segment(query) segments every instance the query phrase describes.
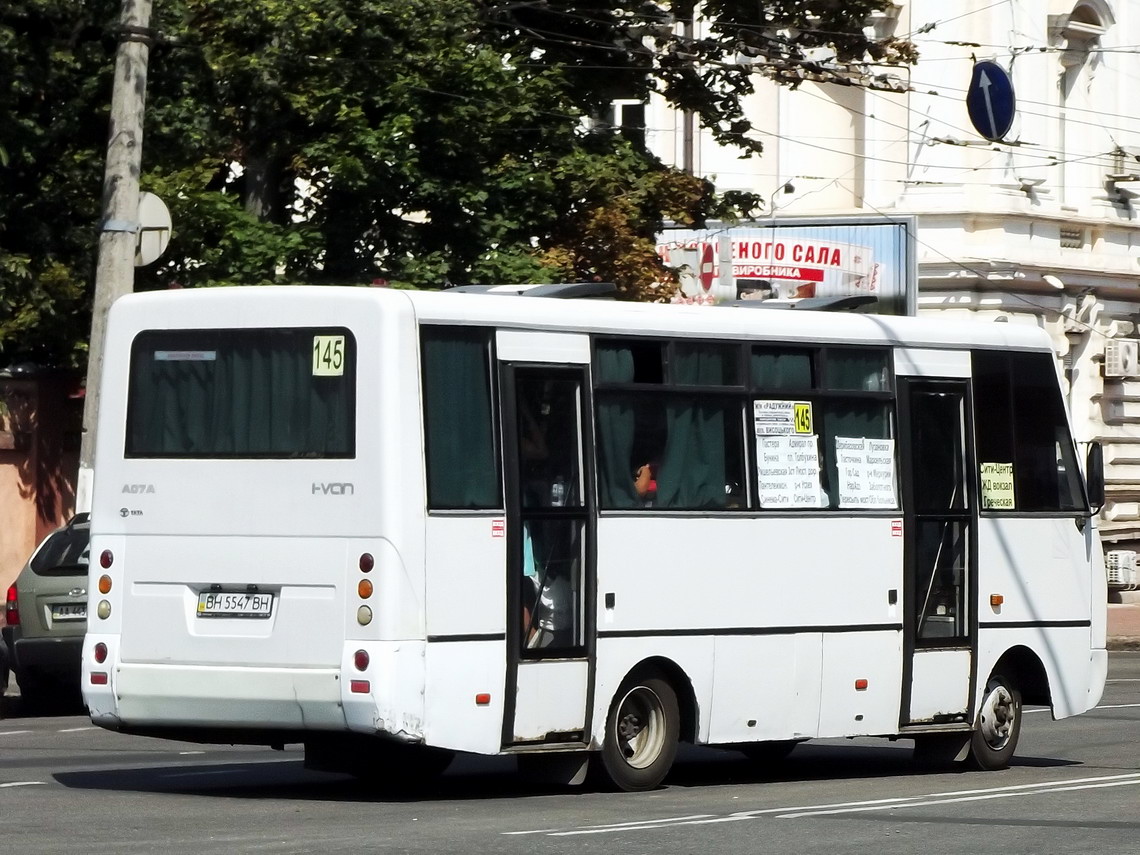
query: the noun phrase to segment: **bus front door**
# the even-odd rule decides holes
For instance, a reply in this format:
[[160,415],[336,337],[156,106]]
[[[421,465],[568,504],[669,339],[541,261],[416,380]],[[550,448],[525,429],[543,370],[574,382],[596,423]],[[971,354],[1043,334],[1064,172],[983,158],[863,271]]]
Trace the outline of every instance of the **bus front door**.
[[975,550],[974,498],[967,464],[973,453],[967,414],[968,386],[964,380],[900,380],[900,419],[904,464],[904,612],[905,650],[901,720],[902,726],[945,725],[969,721],[976,630],[972,606]]
[[583,744],[589,739],[587,709],[591,679],[590,663],[592,608],[592,487],[587,443],[582,442],[589,425],[586,367],[505,363],[501,375],[508,536],[507,581],[507,680],[503,746]]

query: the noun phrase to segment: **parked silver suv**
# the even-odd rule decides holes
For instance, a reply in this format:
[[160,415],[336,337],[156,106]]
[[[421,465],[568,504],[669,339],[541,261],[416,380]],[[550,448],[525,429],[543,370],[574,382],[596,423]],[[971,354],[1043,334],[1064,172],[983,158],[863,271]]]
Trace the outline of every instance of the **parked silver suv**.
[[7,593],[5,613],[7,624],[2,630],[11,670],[19,686],[23,705],[28,710],[78,702],[82,643],[86,628],[89,549],[89,522],[87,514],[78,514],[67,525],[52,532],[39,545]]

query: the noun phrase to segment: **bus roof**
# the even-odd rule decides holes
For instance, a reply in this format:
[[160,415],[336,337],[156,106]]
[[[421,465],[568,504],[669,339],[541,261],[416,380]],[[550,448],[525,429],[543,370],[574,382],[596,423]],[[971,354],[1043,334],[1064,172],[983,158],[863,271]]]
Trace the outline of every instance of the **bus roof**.
[[569,331],[608,335],[636,335],[738,340],[769,339],[809,343],[855,342],[954,349],[979,347],[1050,351],[1050,338],[1042,329],[1022,323],[998,323],[972,320],[811,311],[772,311],[749,307],[676,305],[587,299],[562,299],[481,293],[456,293],[342,286],[240,286],[130,294],[116,301],[113,312],[140,329],[156,324],[166,328],[201,327],[203,315],[218,317],[217,327],[260,327],[296,323],[293,318],[310,316],[313,310],[323,317],[339,314],[338,304],[350,319],[365,307],[411,310],[420,323],[483,325],[522,330]]

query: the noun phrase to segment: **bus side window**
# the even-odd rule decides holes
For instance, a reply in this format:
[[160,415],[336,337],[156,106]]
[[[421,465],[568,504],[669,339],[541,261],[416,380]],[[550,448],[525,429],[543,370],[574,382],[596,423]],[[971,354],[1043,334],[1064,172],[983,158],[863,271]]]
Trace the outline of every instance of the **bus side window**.
[[985,479],[982,483],[982,508],[991,511],[1075,511],[1084,508],[1083,490],[1074,446],[1067,424],[1064,404],[1056,378],[1056,367],[1051,354],[979,350],[972,353],[977,459],[981,470],[1012,471],[1013,499],[988,504]]
[[[601,342],[597,349],[597,425],[599,460],[599,494],[602,508],[714,509],[745,505],[741,399],[719,391],[737,386],[742,389],[739,346],[702,342],[618,340]],[[654,490],[638,489],[638,474],[648,464],[653,471]],[[657,361],[663,352],[665,363]]]
[[489,333],[478,329],[426,326],[421,329],[425,444],[427,476],[428,506],[434,509],[465,509],[498,508],[502,506],[493,416],[489,354]]

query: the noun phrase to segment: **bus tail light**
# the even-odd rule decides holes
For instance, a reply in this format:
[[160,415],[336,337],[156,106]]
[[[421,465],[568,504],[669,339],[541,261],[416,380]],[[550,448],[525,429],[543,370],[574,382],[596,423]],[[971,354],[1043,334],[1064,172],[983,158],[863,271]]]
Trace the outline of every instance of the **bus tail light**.
[[20,618],[17,594],[17,588],[16,584],[11,584],[7,591],[5,610],[6,623],[10,626],[16,626],[20,624]]
[[102,642],[98,642],[93,649],[93,655],[96,662],[100,664],[104,663],[107,657],[108,651],[106,644]]
[[100,565],[103,569],[108,569],[112,566],[114,558],[112,552],[108,549],[104,549],[100,555],[99,561]]
[[359,671],[365,671],[368,667],[370,660],[369,653],[365,650],[361,649],[356,651],[354,654],[354,667]]
[[359,568],[362,572],[367,573],[371,571],[374,567],[374,559],[372,555],[366,552],[367,553],[362,553],[359,559]]
[[109,575],[103,574],[98,581],[98,589],[101,594],[105,595],[109,593],[112,588],[112,580]]

